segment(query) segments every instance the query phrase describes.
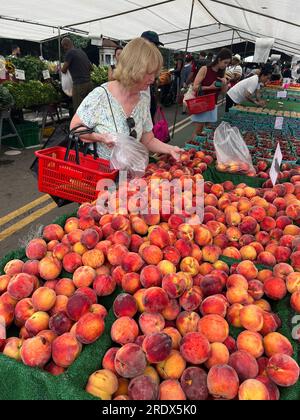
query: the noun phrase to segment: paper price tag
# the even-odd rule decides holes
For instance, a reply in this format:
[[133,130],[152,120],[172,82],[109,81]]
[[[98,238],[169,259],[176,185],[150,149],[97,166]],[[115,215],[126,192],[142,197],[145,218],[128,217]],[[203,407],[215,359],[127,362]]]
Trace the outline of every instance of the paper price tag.
[[275,121],[275,129],[278,130],[282,130],[284,121],[284,117],[277,117]]
[[19,80],[25,80],[25,72],[24,70],[16,69],[15,72],[15,78]]
[[274,157],[272,165],[270,171],[270,178],[273,184],[273,186],[276,185],[277,180],[280,172],[281,162],[282,164],[283,157],[280,146],[280,144],[278,143],[276,151]]
[[45,80],[52,78],[50,76],[49,70],[45,70],[42,72],[43,74],[44,81]]
[[286,99],[287,97],[287,91],[281,91],[277,93],[277,98],[280,99]]

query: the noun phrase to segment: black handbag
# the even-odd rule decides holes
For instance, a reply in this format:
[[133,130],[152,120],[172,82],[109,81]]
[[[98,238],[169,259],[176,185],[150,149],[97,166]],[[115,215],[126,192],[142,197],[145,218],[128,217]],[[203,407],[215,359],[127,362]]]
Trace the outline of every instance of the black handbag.
[[[92,144],[94,157],[96,159],[98,158],[97,149],[96,143],[83,143],[80,140],[80,136],[93,133],[93,129],[87,128],[86,126],[80,125],[75,127],[69,131],[68,128],[69,123],[64,123],[57,126],[53,134],[52,134],[44,145],[42,149],[47,149],[55,146],[66,147],[66,152],[65,159],[67,162],[70,150],[74,148],[76,152],[76,163],[80,165],[79,158],[79,152],[83,152],[85,155],[90,153],[89,146]],[[51,196],[51,197],[58,207],[63,207],[67,205],[72,204],[72,202],[55,196]],[[38,159],[36,158],[29,169],[38,177]]]

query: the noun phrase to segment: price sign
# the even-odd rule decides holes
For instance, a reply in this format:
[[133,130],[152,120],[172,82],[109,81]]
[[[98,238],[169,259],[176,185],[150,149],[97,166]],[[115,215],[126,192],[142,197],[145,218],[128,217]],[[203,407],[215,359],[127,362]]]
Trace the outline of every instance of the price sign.
[[24,80],[25,82],[25,72],[24,70],[16,69],[15,72],[15,78],[19,80]]
[[277,180],[280,172],[281,162],[282,164],[283,157],[280,146],[280,144],[278,143],[276,151],[274,157],[272,165],[270,171],[270,178],[273,184],[273,186],[276,185]]
[[285,90],[286,91],[281,91],[277,93],[277,98],[280,99],[286,99],[287,97],[287,91]]
[[284,118],[282,117],[277,117],[275,121],[275,129],[278,130],[282,130],[284,121]]
[[50,76],[49,70],[45,70],[42,72],[43,74],[44,81],[45,80],[52,78]]

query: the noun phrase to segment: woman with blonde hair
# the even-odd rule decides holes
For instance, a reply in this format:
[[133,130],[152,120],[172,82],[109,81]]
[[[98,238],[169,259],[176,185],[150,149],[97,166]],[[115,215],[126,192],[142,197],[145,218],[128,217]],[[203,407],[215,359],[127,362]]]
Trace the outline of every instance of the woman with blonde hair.
[[152,130],[153,126],[147,97],[141,93],[146,91],[160,73],[163,63],[162,55],[156,46],[142,38],[137,38],[128,43],[120,56],[114,75],[115,80],[98,87],[85,98],[71,122],[71,129],[79,125],[83,125],[94,129],[95,133],[81,137],[84,142],[97,142],[98,156],[109,160],[114,142],[111,134],[121,133],[133,137],[142,143],[150,152],[170,155],[177,160],[181,149],[175,146],[164,144],[154,137]]

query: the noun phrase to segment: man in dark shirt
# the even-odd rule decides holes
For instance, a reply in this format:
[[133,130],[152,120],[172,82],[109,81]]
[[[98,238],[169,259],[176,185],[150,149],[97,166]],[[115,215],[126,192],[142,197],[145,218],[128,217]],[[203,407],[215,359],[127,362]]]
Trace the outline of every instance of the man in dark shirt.
[[92,66],[86,54],[83,50],[75,48],[73,42],[68,38],[64,38],[62,41],[62,47],[65,52],[65,62],[61,72],[65,73],[69,70],[73,80],[73,96],[72,94],[74,114],[85,97],[93,90],[93,86],[91,80],[91,74]]

